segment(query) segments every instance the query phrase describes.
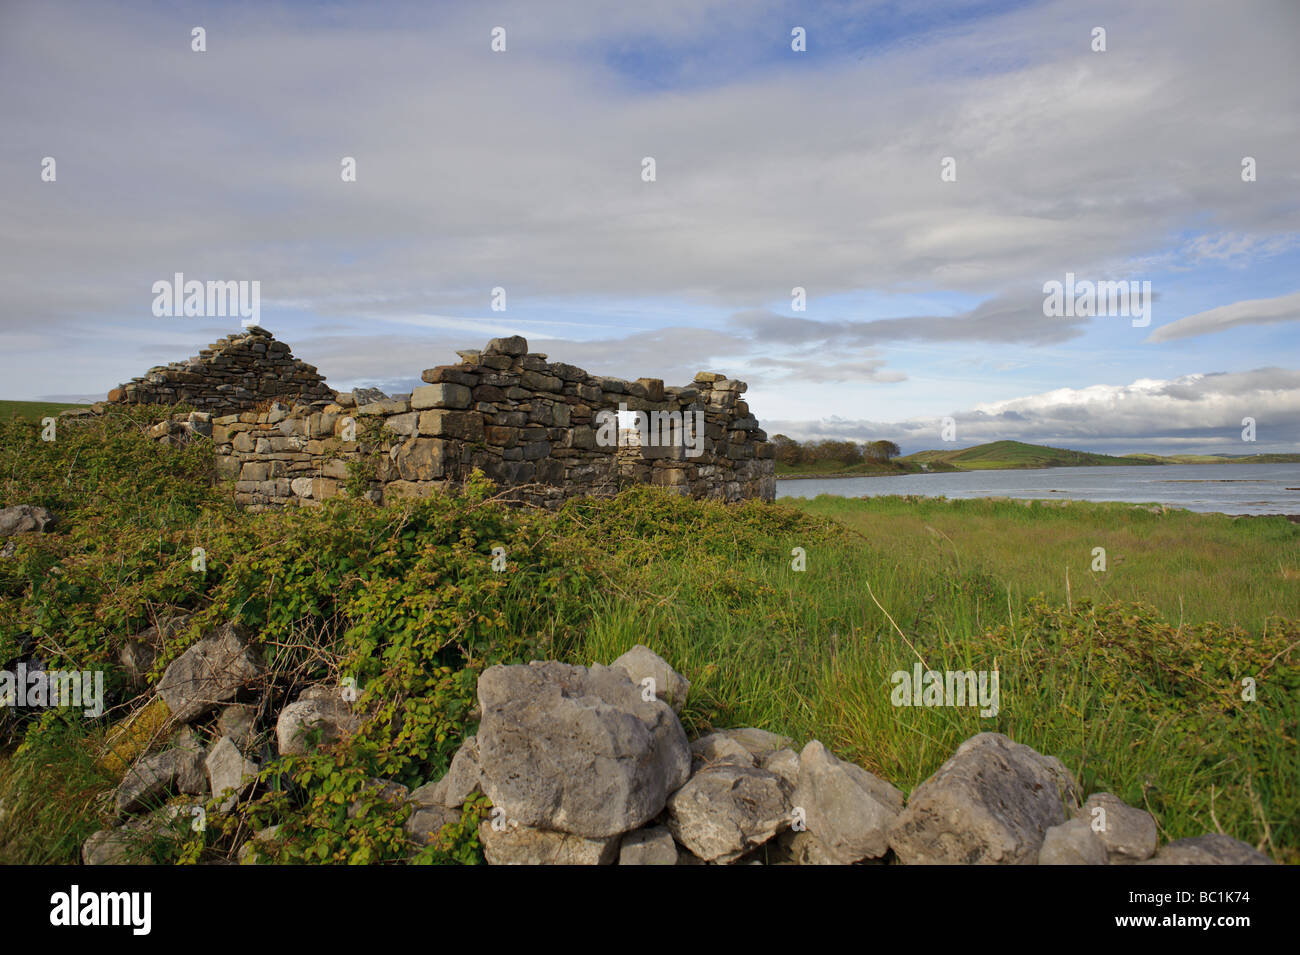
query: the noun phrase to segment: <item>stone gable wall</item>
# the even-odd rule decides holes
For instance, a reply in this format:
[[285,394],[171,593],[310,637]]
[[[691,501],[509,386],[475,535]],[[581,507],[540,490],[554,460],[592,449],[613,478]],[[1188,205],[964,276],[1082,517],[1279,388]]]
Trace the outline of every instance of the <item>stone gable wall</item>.
[[[492,340],[484,350],[459,352],[461,363],[426,370],[410,398],[386,399],[357,407],[351,394],[274,407],[268,412],[245,411],[212,418],[212,433],[219,474],[235,479],[236,500],[255,509],[309,503],[343,494],[347,485],[376,501],[406,496],[422,496],[461,484],[476,467],[521,501],[554,508],[569,497],[612,494],[628,483],[650,483],[684,495],[733,501],[751,498],[772,500],[775,493],[775,450],[742,399],[745,383],[702,371],[690,386],[666,387],[657,379],[624,380],[588,374],[583,369],[528,352],[527,341],[517,337]],[[703,453],[692,457],[687,446],[625,446],[600,440],[601,410],[618,411],[621,403],[630,411],[704,414]]]
[[269,331],[253,325],[247,332],[227,336],[188,360],[150,369],[146,374],[110,391],[106,399],[111,403],[160,404],[186,403],[211,414],[226,414],[242,412],[268,400],[292,401],[332,400],[335,396],[315,367],[294,358],[287,344],[275,340]]

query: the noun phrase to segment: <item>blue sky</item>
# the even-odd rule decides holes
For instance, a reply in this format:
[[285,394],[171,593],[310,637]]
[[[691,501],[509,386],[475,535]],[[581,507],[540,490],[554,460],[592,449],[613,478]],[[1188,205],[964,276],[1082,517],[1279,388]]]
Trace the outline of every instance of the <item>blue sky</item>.
[[[703,368],[746,378],[750,405],[768,430],[803,437],[893,438],[908,451],[939,446],[943,417],[957,421],[957,446],[1008,438],[1112,452],[1296,450],[1300,440],[1300,73],[1294,54],[1300,7],[1286,0],[1109,2],[744,3],[668,0],[649,9],[604,2],[451,4],[79,4],[19,2],[0,6],[0,209],[0,397],[97,396],[150,366],[186,357],[238,327],[238,319],[154,317],[151,283],[172,277],[261,282],[263,323],[337,386],[409,390],[421,371],[500,334],[525,334],[535,349],[595,372],[683,383]],[[1060,319],[1042,314],[1043,284],[1072,273],[1084,280],[1151,282],[1151,327],[1118,316]],[[1240,441],[1244,416],[1257,419],[1257,444]],[[340,160],[357,159],[357,182],[341,181]],[[793,27],[806,30],[807,52],[790,50]],[[42,158],[56,158],[57,180],[41,181]],[[506,28],[506,52],[489,49],[495,26]],[[793,287],[807,289],[807,311],[791,309]],[[191,50],[193,27],[206,29],[207,51]],[[641,180],[644,156],[656,158],[656,181]],[[496,286],[508,292],[505,312],[489,307]],[[1094,27],[1106,29],[1106,52],[1091,50]],[[1256,181],[1241,181],[1244,156],[1256,160]],[[956,160],[956,182],[940,177],[944,157]]]

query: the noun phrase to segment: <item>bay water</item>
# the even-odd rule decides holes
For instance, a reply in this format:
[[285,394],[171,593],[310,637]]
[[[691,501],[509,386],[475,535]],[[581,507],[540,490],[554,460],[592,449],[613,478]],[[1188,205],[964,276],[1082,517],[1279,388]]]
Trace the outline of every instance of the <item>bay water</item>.
[[850,497],[892,495],[918,495],[955,498],[999,497],[1152,503],[1195,511],[1231,514],[1300,514],[1300,463],[1248,464],[1226,464],[1079,467],[991,470],[870,477],[777,480],[776,497],[813,497],[822,494]]

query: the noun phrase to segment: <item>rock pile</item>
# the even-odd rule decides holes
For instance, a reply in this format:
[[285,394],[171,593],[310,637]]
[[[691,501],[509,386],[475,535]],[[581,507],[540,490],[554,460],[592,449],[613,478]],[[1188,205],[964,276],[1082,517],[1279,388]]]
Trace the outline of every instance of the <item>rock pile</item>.
[[[477,734],[466,739],[443,777],[412,790],[387,779],[370,781],[381,799],[411,808],[405,825],[413,850],[460,817],[460,807],[479,790],[493,806],[478,828],[484,854],[490,864],[684,865],[713,864],[1271,864],[1271,859],[1244,843],[1216,834],[1173,842],[1159,849],[1155,818],[1105,792],[1080,802],[1079,786],[1063,763],[995,732],[972,736],[907,799],[893,784],[835,755],[815,739],[796,752],[790,738],[758,728],[719,730],[690,742],[677,716],[690,683],[645,646],[637,646],[608,665],[577,666],[554,662],[493,666],[477,683],[481,717]],[[203,748],[191,727],[182,728],[168,748],[135,761],[116,793],[117,809],[128,817],[157,804],[168,793],[206,796],[227,813],[248,796],[262,761],[343,739],[359,727],[361,719],[335,689],[311,686],[277,715],[274,740],[254,754],[254,709],[235,701],[262,677],[261,663],[238,627],[224,627],[200,641],[169,666],[158,689],[173,715],[191,722],[220,709],[212,744]],[[138,815],[117,829],[96,833],[82,849],[88,864],[128,859],[125,847],[152,823]],[[253,861],[275,833],[266,829],[240,850],[241,861]]]
[[[1078,785],[1060,761],[992,732],[970,738],[908,799],[889,782],[835,756],[814,739],[796,753],[789,738],[754,728],[716,731],[688,745],[667,701],[685,681],[649,650],[640,646],[606,668],[547,663],[494,667],[479,680],[482,721],[477,738],[458,757],[459,792],[464,791],[469,763],[477,763],[479,785],[495,808],[479,830],[486,858],[492,864],[698,864],[702,863],[845,864],[892,862],[903,864],[1269,864],[1272,860],[1245,844],[1220,834],[1181,840],[1157,851],[1156,824],[1150,814],[1101,792],[1080,805]],[[647,702],[645,686],[666,689]]]
[[0,558],[6,558],[14,554],[16,541],[9,539],[24,534],[43,534],[47,528],[56,523],[53,515],[47,508],[31,505],[15,505],[0,509],[0,539],[5,541],[0,547]]
[[54,524],[54,517],[47,508],[29,505],[15,505],[0,509],[0,538],[7,538],[18,534],[31,533],[43,534],[46,527]]
[[244,332],[227,336],[188,360],[151,368],[146,374],[110,391],[106,399],[111,403],[162,404],[186,403],[208,412],[218,414],[242,411],[268,399],[329,400],[335,395],[314,367],[294,358],[288,345],[275,340],[270,332],[256,325]]
[[149,435],[160,444],[173,447],[180,447],[197,438],[212,438],[212,413],[197,411],[187,414],[179,413],[156,424],[149,430]]
[[[147,724],[180,725],[165,747],[139,756],[128,750],[131,763],[113,797],[116,811],[127,819],[121,826],[95,833],[83,846],[83,860],[88,864],[111,864],[138,860],[141,846],[173,826],[179,815],[187,825],[191,814],[213,800],[218,812],[228,813],[252,793],[262,765],[278,756],[307,752],[311,745],[329,745],[355,732],[361,723],[338,687],[310,686],[280,710],[271,733],[257,732],[259,705],[244,700],[265,700],[267,672],[258,652],[251,646],[248,632],[236,624],[226,624],[206,634],[167,667],[157,686],[158,700],[149,707],[161,706],[164,719],[140,721]],[[134,679],[147,669],[160,644],[187,623],[186,617],[162,619],[159,625],[127,641],[122,661]],[[137,748],[148,750],[153,740],[144,739]],[[192,800],[166,801],[176,796],[199,797]]]

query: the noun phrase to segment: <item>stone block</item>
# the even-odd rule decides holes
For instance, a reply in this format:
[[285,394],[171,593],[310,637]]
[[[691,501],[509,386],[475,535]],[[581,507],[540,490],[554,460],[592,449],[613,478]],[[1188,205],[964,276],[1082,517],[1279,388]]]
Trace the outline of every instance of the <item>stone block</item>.
[[490,341],[482,352],[484,356],[498,355],[515,356],[522,356],[528,353],[528,344],[526,339],[521,336],[512,336],[501,338],[495,338]]
[[430,383],[450,383],[473,388],[478,382],[477,374],[468,372],[463,367],[453,366],[439,366],[434,368],[423,371],[421,376],[423,381]]
[[521,385],[525,388],[546,392],[557,392],[561,390],[563,384],[562,380],[554,376],[525,369],[521,376]]
[[661,379],[645,378],[638,378],[637,383],[645,390],[645,397],[649,400],[655,402],[661,402],[665,400],[665,393],[664,384]]
[[411,398],[411,406],[416,411],[436,408],[459,409],[468,408],[473,401],[473,395],[470,389],[464,385],[452,383],[437,383],[418,387],[413,390]]
[[[384,419],[383,430],[404,436],[411,436],[416,433],[418,422],[418,412],[412,411]],[[421,389],[416,388],[417,392]]]
[[485,440],[487,444],[504,448],[513,448],[517,443],[520,429],[495,425],[485,427]]
[[418,431],[421,436],[427,436],[451,438],[472,442],[481,442],[484,438],[484,426],[483,417],[477,412],[434,410],[420,412]]
[[416,438],[400,446],[397,450],[395,461],[399,474],[403,480],[412,482],[442,479],[446,473],[450,448],[448,441],[423,438]]

